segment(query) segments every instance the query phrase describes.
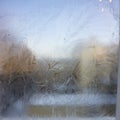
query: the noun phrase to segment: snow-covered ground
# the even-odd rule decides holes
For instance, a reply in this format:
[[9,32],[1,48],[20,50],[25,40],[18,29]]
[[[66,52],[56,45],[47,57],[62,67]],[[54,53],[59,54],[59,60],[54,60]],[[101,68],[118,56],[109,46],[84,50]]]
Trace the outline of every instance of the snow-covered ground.
[[[92,108],[94,108],[94,106],[100,106],[105,105],[109,106],[110,105],[115,105],[116,101],[116,97],[111,95],[105,94],[36,94],[32,96],[28,102],[27,105],[40,106],[75,106],[79,107],[78,106],[82,107],[87,106],[93,106]],[[0,117],[0,120],[115,120],[115,118],[108,115],[102,113],[97,116],[96,114],[96,116],[92,118],[88,118],[88,116],[84,116],[85,117],[83,118],[80,118],[83,117],[83,116],[77,116],[77,117],[74,115],[68,116],[70,115],[66,116],[68,117],[64,116],[63,115],[61,119],[59,115],[59,118],[55,117],[54,115],[49,118],[48,118],[47,114],[45,118],[43,118],[43,116],[36,118],[36,116],[31,118],[28,118],[28,115],[26,115],[25,110],[24,102],[21,98],[21,100],[18,100],[14,105],[9,108],[4,117]]]
[[111,95],[105,94],[37,94],[33,96],[30,100],[30,104],[35,105],[74,105],[79,106],[77,105],[81,106],[96,105],[111,104],[115,104],[116,102],[116,98]]

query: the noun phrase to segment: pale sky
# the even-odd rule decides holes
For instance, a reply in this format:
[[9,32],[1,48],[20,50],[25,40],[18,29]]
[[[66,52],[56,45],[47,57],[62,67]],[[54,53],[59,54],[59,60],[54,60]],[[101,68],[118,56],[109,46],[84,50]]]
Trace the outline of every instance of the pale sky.
[[0,29],[8,29],[13,33],[18,36],[22,39],[26,40],[27,44],[37,56],[41,56],[62,57],[69,56],[73,43],[75,44],[78,39],[81,43],[81,44],[87,40],[92,37],[96,37],[99,40],[104,43],[108,43],[111,41],[113,33],[115,32],[116,26],[116,21],[110,11],[108,7],[105,6],[118,2],[119,0],[84,0],[0,0],[0,24],[1,28]]

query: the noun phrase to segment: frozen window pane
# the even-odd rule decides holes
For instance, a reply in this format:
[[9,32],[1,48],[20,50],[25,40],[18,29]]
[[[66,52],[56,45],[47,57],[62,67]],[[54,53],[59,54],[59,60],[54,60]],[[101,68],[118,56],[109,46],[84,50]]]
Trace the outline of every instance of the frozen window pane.
[[99,118],[107,120],[107,119],[115,117],[117,86],[118,60],[119,26],[119,0],[44,0],[46,1],[40,0],[23,0],[19,1],[15,0],[11,1],[7,0],[1,0],[0,3],[0,116],[3,117],[22,117],[40,117],[41,119],[44,117],[54,118],[61,117],[65,118],[69,117],[76,118],[91,118],[95,117],[95,119]]

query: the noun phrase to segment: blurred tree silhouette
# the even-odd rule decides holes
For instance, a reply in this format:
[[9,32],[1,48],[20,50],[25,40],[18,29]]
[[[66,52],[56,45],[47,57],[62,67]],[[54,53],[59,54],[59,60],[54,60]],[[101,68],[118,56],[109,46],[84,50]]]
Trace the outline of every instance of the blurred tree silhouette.
[[35,72],[36,66],[36,61],[35,57],[32,53],[27,47],[24,43],[17,41],[12,35],[7,32],[9,31],[2,31],[0,34],[0,112],[3,112],[8,106],[21,97],[23,97],[25,93],[27,93],[31,91],[32,87],[32,78]]

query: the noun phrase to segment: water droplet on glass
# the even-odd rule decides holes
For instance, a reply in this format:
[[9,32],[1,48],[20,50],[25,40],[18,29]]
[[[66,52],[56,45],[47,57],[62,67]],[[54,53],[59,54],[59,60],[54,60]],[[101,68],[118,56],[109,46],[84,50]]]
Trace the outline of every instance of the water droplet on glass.
[[99,2],[102,2],[102,0],[99,0]]
[[112,1],[113,0],[109,0],[110,4]]
[[101,12],[104,12],[104,8],[103,9],[102,7]]

